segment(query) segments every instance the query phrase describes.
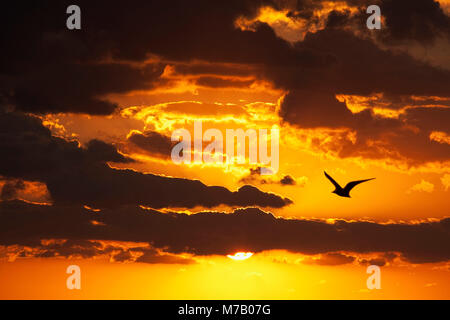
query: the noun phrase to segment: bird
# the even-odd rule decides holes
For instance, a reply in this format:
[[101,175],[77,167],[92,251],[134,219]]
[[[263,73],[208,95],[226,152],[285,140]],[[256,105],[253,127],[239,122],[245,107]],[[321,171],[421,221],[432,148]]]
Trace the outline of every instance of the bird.
[[372,178],[363,180],[352,181],[350,182],[343,188],[329,175],[324,171],[325,176],[328,178],[335,187],[335,190],[331,192],[334,193],[338,195],[338,196],[351,198],[349,193],[355,186],[361,183],[375,179],[376,178]]

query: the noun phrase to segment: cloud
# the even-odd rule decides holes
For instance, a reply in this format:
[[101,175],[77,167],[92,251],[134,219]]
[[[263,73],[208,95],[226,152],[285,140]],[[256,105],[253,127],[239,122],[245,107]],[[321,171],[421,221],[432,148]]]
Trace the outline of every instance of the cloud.
[[390,42],[406,40],[413,40],[419,42],[428,44],[440,36],[450,37],[450,18],[443,10],[438,1],[430,0],[416,0],[412,1],[402,0],[383,0],[381,3],[381,8],[384,19],[384,26],[386,30],[382,35],[383,40]]
[[[379,224],[374,222],[336,220],[333,225],[320,220],[293,219],[277,218],[271,214],[256,208],[238,209],[232,213],[212,212],[203,212],[189,215],[181,213],[162,213],[155,210],[147,210],[134,206],[124,206],[107,209],[94,213],[78,206],[40,206],[18,201],[2,201],[0,205],[0,245],[16,245],[39,246],[42,239],[61,239],[145,242],[151,244],[154,249],[162,249],[169,254],[189,253],[196,255],[225,255],[231,252],[245,251],[256,252],[281,249],[309,255],[326,254],[339,252],[358,253],[399,253],[402,259],[414,263],[426,263],[446,261],[450,260],[450,219],[412,224],[400,223]],[[89,222],[94,218],[105,225],[94,225]],[[330,259],[336,261],[336,255],[326,256]]]
[[434,185],[431,183],[422,179],[421,182],[411,187],[407,192],[407,193],[418,192],[425,192],[429,193],[433,192],[434,188]]
[[88,141],[87,146],[87,153],[90,159],[95,162],[106,162],[127,163],[131,163],[136,162],[130,158],[125,156],[117,151],[116,147],[112,145],[96,139]]
[[254,66],[243,64],[222,64],[218,63],[196,62],[192,61],[188,63],[178,63],[174,65],[174,70],[177,74],[186,75],[214,75],[225,76],[248,77],[253,76],[255,72]]
[[[450,116],[448,107],[450,71],[430,65],[378,43],[395,45],[407,40],[426,44],[448,34],[448,17],[435,1],[379,1],[386,23],[376,40],[352,30],[357,23],[365,29],[361,12],[331,11],[323,28],[306,33],[301,42],[287,43],[267,23],[257,22],[247,30],[236,29],[235,20],[241,16],[253,20],[262,6],[284,8],[284,2],[230,0],[225,8],[210,1],[138,1],[133,4],[140,10],[129,10],[128,2],[90,1],[79,0],[83,13],[83,29],[78,32],[67,31],[64,23],[66,3],[28,2],[15,1],[4,6],[6,28],[2,29],[2,54],[0,60],[0,173],[7,181],[1,192],[2,199],[13,199],[23,190],[20,181],[45,183],[54,202],[53,208],[8,201],[1,202],[0,238],[5,243],[23,243],[33,245],[42,237],[69,238],[72,242],[94,239],[134,240],[155,243],[159,248],[166,247],[174,253],[188,251],[197,254],[224,254],[237,249],[259,251],[279,248],[306,253],[328,254],[341,250],[360,252],[397,251],[408,261],[425,262],[449,260],[448,219],[414,225],[338,221],[334,226],[318,221],[278,219],[257,209],[237,210],[231,214],[207,212],[193,215],[169,214],[139,209],[137,205],[152,207],[239,206],[284,207],[292,201],[247,185],[234,192],[220,186],[207,186],[199,181],[174,178],[111,168],[107,162],[130,163],[134,160],[119,152],[115,146],[98,140],[91,141],[86,146],[52,135],[37,118],[17,112],[2,112],[13,109],[37,114],[66,112],[108,115],[120,107],[106,96],[170,85],[170,80],[162,77],[167,65],[173,65],[175,72],[189,76],[195,75],[196,84],[214,88],[248,86],[252,78],[269,80],[276,88],[287,92],[278,110],[284,122],[300,129],[344,129],[345,133],[332,135],[327,139],[313,139],[312,146],[342,157],[358,157],[374,159],[399,159],[411,165],[449,161],[450,147],[446,142],[430,140],[430,133],[438,131],[448,136]],[[369,96],[382,95],[390,110],[401,112],[396,119],[378,116],[371,107],[359,112],[351,112],[346,101],[338,100],[335,96]],[[169,148],[167,137],[149,131],[130,135],[128,143],[153,154],[166,155]],[[299,1],[287,17],[310,19],[326,2]],[[166,111],[182,114],[187,110],[195,114],[205,114],[206,105],[169,105]],[[105,209],[97,218],[102,224],[93,225],[81,205]],[[262,179],[250,171],[248,179],[262,183],[293,183],[288,175],[276,181]],[[95,254],[99,247],[93,243],[81,242],[84,257]],[[78,244],[70,243],[53,248],[60,253],[73,252]],[[207,114],[225,114],[223,108],[208,104]],[[414,96],[427,97],[427,105],[410,104]],[[423,181],[410,190],[430,190],[430,182]],[[131,252],[118,252],[115,259],[126,260],[133,256]],[[367,1],[349,1],[348,6],[365,6]],[[141,256],[151,262],[155,255],[150,250]],[[49,248],[44,255],[56,254]],[[244,111],[234,108],[230,114]],[[442,181],[447,189],[446,174]]]
[[43,126],[40,119],[15,112],[0,113],[0,148],[2,152],[0,159],[0,174],[7,178],[21,179],[46,183],[49,192],[54,203],[77,204],[87,205],[94,208],[112,207],[129,204],[138,204],[155,208],[172,207],[184,207],[191,208],[196,206],[213,207],[223,204],[233,206],[283,207],[293,202],[292,201],[272,193],[265,193],[252,186],[244,186],[235,192],[219,186],[207,186],[200,181],[141,173],[128,169],[112,169],[106,162],[130,163],[131,159],[119,153],[114,146],[95,140],[89,142],[86,148],[80,147],[77,141],[69,141],[52,135],[49,129]]
[[346,264],[351,263],[355,260],[355,257],[339,253],[326,253],[328,254],[323,254],[318,257],[307,258],[301,261],[305,264],[324,265],[333,266]]
[[373,265],[384,266],[389,263],[393,262],[398,256],[396,253],[391,252],[388,252],[381,254],[372,258],[361,258],[357,259],[358,263],[364,265]]
[[360,157],[372,159],[389,159],[400,160],[410,166],[417,166],[429,162],[445,162],[450,160],[450,145],[429,137],[436,130],[448,131],[438,119],[450,119],[450,109],[442,107],[420,107],[407,109],[397,118],[388,118],[375,114],[371,108],[353,114],[347,107],[345,102],[341,102],[329,94],[323,92],[316,94],[322,96],[315,98],[316,92],[310,93],[302,91],[289,92],[282,103],[281,116],[286,120],[301,128],[318,129],[345,129],[334,134],[329,134],[329,140],[313,140],[313,147],[328,152],[332,152],[342,158],[351,157]]
[[118,63],[102,64],[84,64],[73,61],[66,63],[59,64],[37,65],[23,73],[4,76],[1,82],[4,103],[12,105],[19,110],[38,113],[53,113],[64,112],[83,113],[99,115],[112,114],[119,105],[103,97],[109,94],[116,93],[123,93],[135,90],[151,89],[155,86],[163,70],[163,66],[149,64],[142,67],[136,67]]
[[196,80],[196,84],[200,86],[215,88],[224,88],[228,87],[237,88],[247,88],[251,86],[254,82],[254,80],[250,80],[230,79],[226,79],[218,77],[205,76],[201,77],[200,77]]
[[358,253],[359,254],[344,252],[332,252],[330,253],[313,255],[313,256],[302,257],[302,258],[296,260],[295,263],[300,263],[304,264],[317,265],[330,266],[348,264],[356,262],[357,264],[366,266],[370,265],[385,266],[393,263],[395,259],[399,258],[399,256],[396,252]]
[[7,180],[3,186],[1,190],[0,199],[3,200],[10,200],[16,198],[18,192],[25,189],[25,185],[23,181],[19,179],[17,180]]
[[289,175],[285,175],[280,181],[280,184],[285,185],[295,185],[296,183],[295,179],[293,178]]
[[[430,41],[449,35],[449,17],[434,0],[410,1],[379,0],[385,22],[381,31],[368,34],[365,24],[367,1],[346,1],[340,11],[324,1],[300,1],[296,3],[281,1],[228,1],[226,10],[208,1],[198,1],[194,4],[176,0],[164,2],[137,1],[140,11],[130,10],[127,3],[111,4],[105,1],[81,1],[77,4],[83,8],[83,29],[78,32],[69,32],[61,21],[61,13],[66,11],[63,3],[50,6],[10,3],[5,23],[10,26],[4,36],[1,66],[2,101],[10,107],[34,113],[63,112],[110,114],[119,106],[105,97],[111,94],[153,89],[170,84],[170,78],[161,77],[168,66],[200,85],[212,87],[244,87],[250,85],[250,79],[269,80],[275,88],[288,92],[280,108],[280,116],[289,124],[303,128],[346,128],[356,133],[356,143],[341,138],[333,140],[332,152],[341,157],[388,158],[400,159],[411,165],[449,161],[449,145],[428,140],[432,131],[448,132],[444,122],[431,119],[439,111],[426,109],[406,112],[406,116],[399,119],[383,119],[367,111],[352,115],[345,103],[336,99],[336,95],[353,95],[366,96],[381,93],[391,108],[406,108],[405,97],[418,96],[436,97],[441,100],[449,97],[450,71],[430,65],[390,46],[412,41],[425,45]],[[282,39],[276,23],[261,20],[259,14],[262,7],[270,7],[271,12],[283,12],[284,22],[311,21],[303,40],[290,43]],[[244,30],[234,23],[241,17],[256,22]],[[448,119],[448,110],[442,107],[439,113]],[[324,24],[315,18],[319,12],[326,20]],[[174,8],[183,14],[182,20],[174,12]],[[26,24],[33,24],[36,28],[21,28]],[[171,26],[167,28],[154,28],[155,25]],[[48,21],[44,26],[39,21]]]
[[153,264],[161,263],[166,264],[192,264],[196,261],[188,257],[165,253],[150,246],[148,244],[122,243],[103,241],[82,240],[62,239],[52,239],[50,240],[43,240],[38,244],[30,246],[17,246],[12,252],[8,252],[9,256],[19,257],[24,258],[29,257],[46,258],[63,257],[71,259],[75,258],[90,259],[88,258],[109,257],[112,262],[139,262]]
[[129,107],[122,112],[128,116],[133,116],[139,119],[142,119],[161,116],[161,113],[168,114],[175,118],[180,119],[180,117],[190,116],[191,120],[195,118],[191,116],[212,116],[216,117],[223,116],[221,117],[231,116],[242,117],[250,115],[244,110],[243,107],[235,105],[226,105],[215,103],[207,103],[195,101],[182,101],[178,102],[166,103],[142,108],[136,107]]
[[143,133],[137,131],[133,131],[127,136],[127,140],[134,146],[137,147],[140,151],[161,157],[166,158],[170,158],[172,149],[176,142],[172,142],[170,137],[164,135],[160,133],[153,131],[147,131]]
[[0,200],[8,200],[19,199],[39,203],[50,203],[50,197],[47,189],[45,184],[38,182],[31,181],[27,181],[20,179],[13,179],[9,178],[2,181],[2,179],[0,176]]
[[[331,151],[341,157],[359,157],[377,159],[396,159],[415,166],[428,162],[444,162],[450,160],[450,146],[436,141],[430,141],[430,133],[437,130],[448,133],[448,128],[443,128],[443,122],[436,119],[450,119],[450,110],[444,106],[449,93],[446,84],[450,82],[450,71],[430,66],[413,58],[406,54],[383,49],[370,39],[361,38],[349,31],[327,28],[312,34],[308,34],[303,42],[295,43],[296,50],[313,50],[314,53],[329,57],[328,66],[307,68],[298,66],[291,69],[267,66],[265,75],[273,80],[275,84],[289,91],[281,102],[279,114],[284,121],[299,128],[322,129],[346,129],[354,134],[356,139],[352,140],[342,136],[323,146],[325,151]],[[397,118],[388,118],[375,114],[371,108],[355,113],[351,112],[344,101],[339,100],[335,97],[342,94],[367,96],[381,94],[390,108],[404,108],[409,105],[405,97],[418,96],[434,97],[435,108],[408,108]],[[436,81],[434,85],[424,79]],[[354,57],[358,57],[356,64]]]
[[450,18],[443,9],[439,1],[431,0],[379,0],[371,1],[361,0],[357,1],[347,0],[347,8],[340,9],[331,11],[328,15],[326,25],[329,28],[348,29],[352,30],[356,33],[368,34],[365,22],[368,16],[365,9],[370,5],[376,5],[380,6],[382,18],[382,28],[370,34],[383,44],[395,46],[401,43],[415,43],[424,46],[428,46],[440,38],[448,38],[450,35]]
[[441,181],[443,185],[444,186],[446,191],[450,188],[450,174],[445,174],[441,177]]
[[[416,60],[406,54],[381,49],[371,40],[359,38],[350,32],[331,29],[325,29],[316,33],[307,35],[304,41],[295,45],[298,50],[312,48],[318,52],[332,56],[330,67],[305,69],[300,67],[291,69],[267,67],[268,77],[288,92],[281,102],[279,114],[284,121],[301,129],[347,129],[344,133],[323,141],[317,141],[325,152],[331,152],[340,157],[358,157],[374,159],[390,159],[399,160],[410,166],[416,166],[429,162],[447,162],[450,158],[450,145],[430,139],[430,134],[435,131],[441,131],[448,134],[448,129],[440,119],[450,119],[450,110],[443,105],[449,95],[448,88],[444,88],[450,81],[450,71],[432,67]],[[367,96],[381,94],[390,108],[404,108],[403,112],[397,118],[380,116],[370,107],[357,113],[349,110],[346,101],[339,100],[335,97],[342,94]],[[407,97],[413,96],[434,96],[433,107],[425,107],[405,108],[408,104]],[[433,85],[425,79],[432,79]],[[354,57],[358,57],[356,64]]]
[[161,264],[194,264],[195,260],[171,254],[161,254],[156,250],[151,248],[142,250],[143,254],[138,258],[134,261],[136,262],[154,264],[158,263]]
[[298,184],[299,186],[304,187],[308,180],[308,178],[304,176],[295,179],[289,175],[285,175],[281,178],[266,177],[261,174],[261,167],[249,168],[249,174],[242,177],[239,181],[240,183],[253,184],[279,184],[283,186],[294,185]]
[[[113,93],[124,93],[135,90],[148,90],[166,83],[161,77],[165,64],[145,62],[150,55],[156,55],[170,61],[181,62],[196,60],[215,61],[255,62],[256,57],[263,55],[260,61],[271,58],[271,53],[260,54],[266,46],[266,41],[288,54],[289,46],[276,37],[271,29],[267,27],[262,38],[250,32],[244,34],[233,27],[234,17],[241,13],[250,14],[263,2],[241,1],[229,1],[225,10],[207,1],[199,1],[194,4],[181,1],[156,2],[140,1],[133,4],[140,10],[130,10],[128,3],[119,3],[112,5],[107,1],[81,1],[77,3],[83,13],[83,28],[77,32],[67,30],[64,19],[67,3],[47,5],[43,1],[32,4],[19,3],[9,4],[6,9],[9,13],[4,22],[9,25],[8,32],[2,32],[2,43],[3,53],[0,62],[2,73],[2,99],[22,111],[41,113],[69,112],[95,114],[111,114],[119,106],[103,97]],[[202,86],[246,86],[250,83],[231,83],[211,77],[197,79]],[[183,13],[183,19],[173,12],[175,7]],[[172,26],[168,28],[155,28],[156,25]],[[32,25],[32,28],[22,28],[24,24]],[[239,48],[239,53],[229,54]],[[48,21],[45,25],[40,21]]]

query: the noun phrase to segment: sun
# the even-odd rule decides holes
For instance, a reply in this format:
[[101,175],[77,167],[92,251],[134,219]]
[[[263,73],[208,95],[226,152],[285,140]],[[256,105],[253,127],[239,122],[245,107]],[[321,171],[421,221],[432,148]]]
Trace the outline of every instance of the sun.
[[227,257],[233,260],[245,260],[251,257],[255,253],[249,252],[238,252],[233,255],[227,255]]

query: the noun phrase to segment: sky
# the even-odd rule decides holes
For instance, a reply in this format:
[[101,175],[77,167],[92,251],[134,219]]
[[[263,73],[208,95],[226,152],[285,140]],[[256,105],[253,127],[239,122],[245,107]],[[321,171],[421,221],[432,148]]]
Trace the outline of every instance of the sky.
[[[450,265],[450,1],[358,0],[336,1],[290,0],[170,1],[103,2],[77,1],[81,14],[81,29],[69,30],[66,25],[68,1],[16,1],[8,6],[1,32],[0,85],[0,299],[450,299]],[[222,153],[226,155],[227,130],[254,130],[259,153],[263,148],[260,130],[268,130],[267,150],[272,160],[271,166],[260,157],[251,162],[250,138],[232,147],[245,149],[245,156],[212,163],[206,161],[208,141],[202,134],[214,130],[223,136]],[[186,130],[192,138],[180,155],[191,159],[190,163],[173,161],[173,151],[179,141],[172,136],[178,130]],[[324,170],[342,186],[351,181],[374,178],[353,188],[350,198],[338,197]],[[378,5],[381,10],[381,29],[367,29],[367,6]],[[367,266],[380,266],[381,289],[367,288]],[[69,265],[80,266],[81,290],[66,287]],[[249,253],[244,260],[234,259],[236,253]],[[279,132],[278,148],[270,150],[276,143],[274,132]],[[274,168],[275,150],[280,164]],[[195,123],[203,125],[199,135]]]

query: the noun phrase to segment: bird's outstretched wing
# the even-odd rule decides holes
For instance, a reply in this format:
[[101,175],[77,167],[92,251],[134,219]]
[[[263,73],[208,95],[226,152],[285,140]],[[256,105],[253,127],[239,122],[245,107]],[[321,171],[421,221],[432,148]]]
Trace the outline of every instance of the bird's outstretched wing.
[[328,178],[337,189],[341,189],[341,186],[330,176],[324,171],[325,176]]
[[360,180],[349,182],[344,188],[345,191],[350,192],[350,190],[351,190],[357,185],[361,183],[375,179],[376,178],[369,178],[371,179]]

